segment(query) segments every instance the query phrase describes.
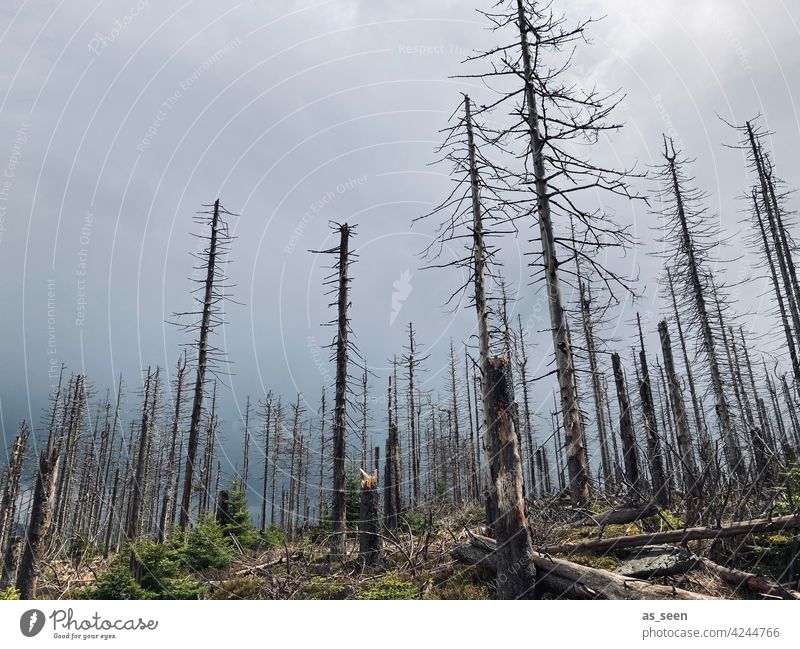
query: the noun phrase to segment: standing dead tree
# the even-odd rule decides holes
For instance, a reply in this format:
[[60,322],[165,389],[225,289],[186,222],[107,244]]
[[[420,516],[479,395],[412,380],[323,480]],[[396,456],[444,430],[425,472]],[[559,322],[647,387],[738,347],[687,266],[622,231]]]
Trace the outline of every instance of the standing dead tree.
[[174,412],[173,412],[169,451],[166,468],[166,481],[164,489],[158,528],[158,539],[162,542],[174,518],[172,507],[175,491],[175,481],[179,472],[176,468],[178,445],[178,439],[181,435],[180,430],[182,419],[182,408],[184,400],[184,387],[187,361],[185,353],[178,361],[175,383]]
[[199,285],[195,292],[202,292],[202,297],[193,296],[201,310],[176,314],[178,318],[186,316],[200,319],[184,326],[184,330],[197,333],[197,363],[186,457],[183,490],[181,502],[180,527],[185,531],[189,524],[191,513],[191,503],[194,484],[207,372],[216,373],[215,363],[224,358],[224,351],[210,344],[210,337],[215,328],[223,324],[221,309],[224,301],[230,297],[226,292],[228,288],[224,269],[232,238],[229,233],[225,216],[237,216],[223,208],[218,198],[213,205],[205,205],[207,209],[198,213],[195,222],[209,231],[195,236],[206,244],[198,254],[192,254],[199,262],[193,270],[205,276],[191,279]]
[[745,478],[745,466],[737,438],[723,379],[717,348],[717,336],[713,327],[709,302],[712,254],[720,241],[718,230],[707,216],[706,209],[702,206],[703,194],[689,186],[691,180],[686,174],[683,167],[690,162],[681,158],[672,141],[665,138],[664,163],[659,169],[661,209],[657,212],[662,216],[665,229],[661,239],[667,245],[665,266],[686,270],[672,278],[677,288],[677,299],[698,330],[700,347],[707,361],[726,462],[730,477],[742,482]]
[[643,490],[643,486],[639,470],[638,455],[630,403],[628,396],[626,382],[619,354],[612,353],[611,357],[614,377],[617,392],[620,417],[620,436],[622,444],[622,456],[625,473],[625,480],[629,489],[628,496],[630,501],[635,502],[640,500]]
[[701,486],[694,455],[691,431],[687,415],[679,378],[676,371],[671,341],[666,320],[659,322],[658,328],[665,368],[668,380],[670,402],[673,412],[677,430],[676,437],[683,478],[683,493],[686,505],[686,520],[688,526],[698,522],[702,493]]
[[388,435],[386,441],[384,479],[384,519],[386,528],[391,530],[396,529],[401,509],[400,450],[399,437],[393,400],[394,395],[393,391],[392,374],[389,378],[388,397],[387,401],[388,407]]
[[[591,162],[575,152],[595,143],[601,133],[616,130],[621,126],[608,120],[621,99],[618,93],[605,94],[595,89],[583,90],[565,77],[570,73],[571,53],[578,42],[585,41],[591,19],[568,27],[566,18],[554,14],[549,3],[532,0],[503,0],[485,15],[498,33],[508,34],[508,39],[490,50],[471,57],[471,61],[486,60],[491,67],[490,71],[471,76],[500,87],[499,96],[488,108],[510,105],[515,121],[503,129],[501,135],[510,135],[512,140],[527,142],[525,150],[516,154],[525,162],[517,187],[522,193],[522,199],[506,201],[506,206],[515,208],[520,216],[532,218],[537,226],[541,252],[532,264],[542,272],[536,276],[545,281],[566,445],[570,496],[575,505],[584,502],[589,495],[590,473],[582,415],[578,400],[573,347],[570,339],[562,290],[563,274],[569,274],[562,257],[584,259],[613,295],[616,286],[633,291],[626,279],[603,265],[601,251],[627,248],[633,241],[628,229],[617,224],[603,211],[582,205],[582,192],[605,192],[627,199],[634,198],[628,188],[629,171],[612,169]],[[568,226],[571,219],[578,225],[577,236],[571,234]],[[521,79],[522,87],[507,88],[509,80]]]
[[350,282],[349,269],[355,255],[350,251],[350,240],[354,227],[345,224],[333,224],[339,235],[339,244],[331,249],[311,252],[333,255],[336,259],[332,268],[333,272],[325,279],[325,285],[331,287],[329,294],[334,294],[337,298],[330,306],[336,306],[337,312],[336,320],[330,324],[336,326],[336,336],[330,347],[333,351],[336,369],[332,449],[333,481],[332,486],[332,520],[331,553],[332,557],[343,557],[346,553],[346,477],[345,472],[347,435],[348,359],[353,344],[349,342],[350,324],[348,313],[350,304],[348,295]]
[[639,358],[641,374],[639,384],[639,393],[642,406],[645,434],[653,495],[656,503],[662,507],[669,507],[669,486],[665,472],[661,440],[658,433],[653,395],[648,364],[639,314],[637,312],[637,322],[640,343]]
[[754,176],[755,184],[746,199],[751,203],[752,221],[754,228],[753,244],[766,262],[776,301],[796,387],[800,395],[800,353],[798,347],[800,332],[800,288],[798,284],[795,260],[796,246],[790,233],[787,210],[785,205],[786,193],[781,180],[776,177],[769,152],[765,150],[764,140],[774,134],[759,127],[753,119],[740,126],[729,125],[741,136],[736,148],[743,149],[749,170]]
[[[447,159],[454,165],[458,180],[457,189],[427,216],[445,214],[445,219],[439,227],[436,248],[427,248],[426,253],[435,257],[446,242],[465,238],[465,255],[456,261],[428,267],[456,266],[467,270],[468,279],[450,299],[470,288],[477,318],[478,342],[484,439],[488,475],[485,481],[487,522],[497,541],[498,597],[502,599],[533,598],[536,573],[531,561],[532,547],[525,509],[524,490],[524,473],[518,441],[516,410],[508,372],[510,360],[507,356],[493,356],[491,352],[490,317],[487,295],[487,262],[494,252],[488,247],[486,238],[497,233],[497,227],[510,222],[502,210],[503,202],[481,175],[482,168],[502,182],[503,171],[480,154],[475,135],[488,142],[487,132],[473,121],[470,98],[465,96],[462,104],[464,112],[447,131],[443,148]],[[495,229],[494,233],[484,228],[487,221]]]
[[59,457],[56,445],[51,442],[40,453],[34,487],[32,505],[25,536],[22,555],[17,575],[16,587],[20,594],[21,599],[35,599],[41,567],[42,555],[47,545],[50,534],[53,514],[53,498],[59,474]]
[[6,470],[0,502],[0,561],[4,561],[1,570],[4,580],[9,568],[5,559],[15,533],[14,529],[18,499],[20,492],[25,458],[30,430],[26,422],[21,422],[20,431],[14,441]]

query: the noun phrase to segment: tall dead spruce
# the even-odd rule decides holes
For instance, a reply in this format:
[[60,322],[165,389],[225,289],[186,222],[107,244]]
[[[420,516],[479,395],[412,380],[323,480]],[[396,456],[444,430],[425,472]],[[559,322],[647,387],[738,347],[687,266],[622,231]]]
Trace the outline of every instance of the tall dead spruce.
[[[524,473],[518,441],[516,413],[509,374],[510,359],[506,356],[492,356],[490,333],[490,312],[487,298],[488,260],[493,254],[485,239],[509,223],[497,194],[481,179],[480,166],[501,177],[504,172],[480,154],[476,139],[489,140],[487,132],[474,122],[469,96],[463,100],[463,115],[447,130],[443,148],[459,179],[458,189],[430,214],[446,214],[445,220],[440,226],[437,247],[428,249],[428,254],[435,255],[440,243],[469,237],[464,256],[447,266],[456,265],[468,271],[468,280],[456,293],[469,292],[476,310],[483,413],[483,429],[488,473],[486,487],[487,522],[498,542],[497,557],[498,572],[497,593],[500,599],[533,598],[536,573],[532,560],[532,545],[528,528],[523,489]],[[487,231],[484,224],[488,221],[494,231]]]
[[678,305],[682,308],[698,335],[700,349],[708,364],[708,369],[728,473],[731,478],[743,483],[746,469],[737,437],[724,382],[717,346],[718,335],[712,322],[711,292],[712,263],[721,237],[702,203],[705,194],[689,186],[691,181],[684,170],[689,161],[681,157],[671,141],[665,139],[664,162],[659,169],[661,208],[658,213],[662,216],[664,227],[662,239],[666,246],[666,267],[685,268],[687,272],[670,276]]
[[191,515],[191,504],[194,484],[206,381],[208,372],[215,373],[215,364],[225,356],[222,350],[210,344],[210,337],[215,328],[223,324],[221,309],[223,301],[229,297],[226,293],[228,287],[224,269],[232,238],[229,234],[225,216],[236,216],[224,209],[218,198],[213,205],[203,206],[211,209],[200,211],[194,221],[208,231],[194,236],[206,243],[199,253],[192,255],[200,262],[193,268],[202,278],[191,277],[199,285],[195,292],[200,292],[203,296],[194,298],[201,310],[175,314],[179,317],[200,318],[184,326],[184,330],[198,333],[197,343],[196,373],[188,438],[180,516],[180,526],[183,531],[187,529]]
[[348,359],[351,345],[349,341],[350,323],[348,315],[349,303],[348,295],[350,280],[348,271],[355,255],[350,250],[350,239],[354,228],[345,223],[334,225],[339,235],[339,245],[326,250],[311,252],[333,255],[336,260],[332,268],[332,272],[323,283],[330,288],[328,295],[335,295],[337,299],[329,306],[336,306],[337,312],[336,320],[328,324],[336,326],[336,335],[331,347],[333,351],[336,370],[333,427],[332,463],[333,469],[332,494],[332,518],[331,555],[336,558],[344,557],[346,553],[346,477],[345,473],[347,428],[348,376]]

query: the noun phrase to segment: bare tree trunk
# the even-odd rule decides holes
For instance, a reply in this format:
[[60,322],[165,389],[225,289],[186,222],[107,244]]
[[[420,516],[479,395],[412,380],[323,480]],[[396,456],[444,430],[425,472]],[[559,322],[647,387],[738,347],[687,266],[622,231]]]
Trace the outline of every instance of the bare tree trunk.
[[16,586],[22,600],[35,599],[42,557],[42,553],[47,544],[52,519],[53,491],[58,480],[58,456],[54,447],[49,446],[40,453],[38,468],[33,497],[33,503],[26,533],[22,557],[18,571]]
[[183,390],[186,367],[186,359],[185,354],[178,362],[176,381],[175,406],[172,423],[170,447],[167,465],[167,475],[162,503],[158,536],[159,542],[163,541],[169,524],[173,519],[172,512],[170,506],[173,500],[175,477],[177,473],[175,465],[178,440],[180,432],[180,426],[183,395]]
[[29,434],[29,426],[23,421],[19,433],[14,441],[8,464],[2,498],[0,502],[0,556],[4,557],[15,534],[14,525],[16,516],[17,502],[20,490],[25,456]]
[[662,320],[658,325],[665,368],[669,383],[670,399],[675,418],[677,430],[677,442],[682,468],[684,497],[686,504],[686,524],[690,525],[698,522],[701,496],[699,477],[694,457],[692,439],[679,379],[676,372],[671,343],[666,320]]
[[249,429],[250,409],[250,398],[248,394],[246,401],[245,425],[244,429],[243,452],[243,458],[242,471],[240,483],[240,490],[246,494],[248,490],[249,466],[249,457],[250,435]]
[[612,353],[611,357],[620,413],[620,434],[625,475],[629,490],[629,499],[638,501],[641,497],[642,485],[639,473],[638,456],[629,400],[627,393],[623,371],[619,354]]
[[276,482],[280,452],[281,436],[283,421],[283,414],[281,402],[281,398],[279,397],[276,411],[275,422],[275,440],[273,452],[271,483],[271,516],[270,521],[271,525],[275,525],[276,493]]
[[704,350],[708,360],[712,383],[727,465],[731,476],[742,482],[745,478],[745,469],[730,414],[716,352],[714,337],[709,318],[705,295],[695,254],[692,236],[689,230],[683,202],[683,194],[678,177],[675,154],[669,155],[665,150],[665,157],[668,163],[681,231],[682,247],[688,257],[688,271],[693,293],[692,297],[699,322]]
[[270,391],[266,398],[266,409],[264,417],[263,442],[264,446],[264,464],[262,488],[262,500],[260,510],[260,529],[262,532],[266,530],[266,514],[267,494],[269,479],[270,435],[270,425],[272,414],[272,394]]
[[562,300],[551,213],[548,183],[543,154],[543,144],[539,128],[539,118],[528,41],[528,28],[522,0],[517,0],[521,53],[524,68],[525,94],[528,128],[537,202],[537,214],[542,246],[542,256],[559,386],[567,451],[570,493],[573,504],[582,504],[589,497],[590,475],[582,418],[578,401],[571,342],[569,338]]
[[477,423],[473,421],[469,368],[469,356],[465,346],[465,356],[464,354],[465,365],[464,384],[466,389],[467,403],[467,411],[470,429],[469,438],[469,459],[470,485],[471,499],[474,501],[480,501],[480,490],[478,482],[478,465],[476,462],[476,439],[475,430]]
[[520,382],[522,386],[523,398],[523,409],[525,432],[525,438],[527,446],[528,476],[528,493],[535,497],[536,485],[535,460],[534,458],[535,452],[531,415],[529,401],[529,390],[527,372],[528,359],[521,318],[518,313],[518,317],[520,356]]
[[497,563],[498,567],[497,594],[499,599],[533,599],[536,574],[535,567],[531,561],[533,553],[524,504],[522,469],[512,411],[513,405],[511,391],[507,375],[507,359],[495,357],[487,360],[488,374],[486,378],[489,405],[485,440],[492,484],[490,497],[493,502],[494,516],[492,520],[492,527],[497,544]]
[[640,344],[639,358],[641,369],[641,380],[639,386],[640,397],[642,404],[644,419],[644,424],[652,486],[655,501],[660,507],[669,507],[669,493],[667,481],[665,477],[661,442],[658,436],[653,398],[649,370],[645,351],[640,318],[637,312],[637,325],[639,330]]
[[198,361],[189,434],[179,528],[185,532],[189,523],[196,457],[200,434],[200,427],[202,414],[204,391],[209,349],[208,338],[212,328],[212,314],[214,303],[214,284],[217,265],[217,246],[220,223],[220,202],[218,198],[214,204],[211,226],[210,242],[208,250],[207,266],[200,333],[198,343]]
[[497,594],[500,599],[526,599],[533,598],[536,572],[531,562],[532,546],[527,524],[523,486],[523,474],[515,427],[513,398],[507,372],[508,358],[491,358],[485,284],[485,249],[475,148],[470,110],[470,99],[465,97],[465,115],[468,137],[473,224],[473,264],[475,299],[478,324],[484,419],[484,437],[489,479],[487,493],[487,518],[498,542],[498,569]]
[[386,528],[392,530],[397,527],[400,510],[400,477],[398,433],[393,406],[393,388],[392,377],[390,375],[388,393],[388,405],[389,429],[386,444],[386,463],[384,473],[384,516]]
[[142,506],[145,476],[147,469],[147,460],[150,429],[150,413],[149,406],[151,379],[150,367],[148,368],[145,386],[144,404],[143,409],[135,475],[132,487],[132,496],[125,531],[125,535],[128,540],[136,540],[140,527],[140,517]]
[[348,351],[348,294],[349,282],[348,277],[350,228],[346,223],[339,227],[340,241],[338,252],[338,306],[336,348],[336,377],[333,434],[333,468],[331,553],[335,556],[344,557],[346,550],[346,498],[345,485],[347,377]]

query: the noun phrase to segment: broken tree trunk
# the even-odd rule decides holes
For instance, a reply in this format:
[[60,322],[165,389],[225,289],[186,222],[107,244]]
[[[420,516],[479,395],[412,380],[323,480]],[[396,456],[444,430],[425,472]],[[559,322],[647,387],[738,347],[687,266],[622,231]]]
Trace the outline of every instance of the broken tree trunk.
[[762,594],[772,598],[787,600],[795,600],[800,599],[800,593],[785,588],[777,582],[768,577],[745,572],[720,565],[708,559],[703,559],[703,565],[725,582],[737,589],[746,588],[754,592]]
[[[561,597],[575,599],[600,599],[629,600],[652,599],[704,600],[713,598],[673,587],[654,584],[645,581],[629,578],[603,570],[592,568],[561,559],[557,559],[533,552],[531,558],[538,577],[537,590],[552,593]],[[454,558],[465,563],[477,565],[491,574],[496,574],[497,566],[497,544],[491,539],[477,536],[471,538],[469,542],[458,546],[451,551]]]
[[718,527],[698,527],[622,537],[612,537],[573,544],[552,545],[540,550],[547,553],[588,552],[598,553],[627,548],[668,543],[682,543],[694,540],[728,538],[757,533],[777,532],[800,528],[800,515],[796,514],[770,519],[757,519],[728,523]]
[[634,522],[644,518],[652,517],[658,514],[658,508],[652,502],[640,507],[630,507],[616,508],[597,514],[589,513],[585,514],[590,518],[592,522],[600,526],[615,524],[626,524]]
[[382,554],[379,511],[380,493],[378,486],[378,472],[376,468],[371,475],[366,473],[362,470],[359,530],[359,558],[366,565],[375,565],[380,563],[382,559]]
[[632,415],[619,354],[613,353],[611,357],[620,413],[620,436],[623,448],[623,460],[625,475],[629,490],[629,499],[634,502],[639,500],[642,488],[639,472],[636,443],[633,427]]
[[499,599],[529,599],[533,597],[536,571],[531,559],[532,547],[527,522],[523,489],[523,470],[518,447],[513,412],[513,399],[507,373],[508,358],[488,358],[485,390],[487,394],[489,407],[486,414],[485,443],[491,481],[489,496],[493,517],[491,521],[493,531],[498,543],[497,558],[498,573],[497,594]]

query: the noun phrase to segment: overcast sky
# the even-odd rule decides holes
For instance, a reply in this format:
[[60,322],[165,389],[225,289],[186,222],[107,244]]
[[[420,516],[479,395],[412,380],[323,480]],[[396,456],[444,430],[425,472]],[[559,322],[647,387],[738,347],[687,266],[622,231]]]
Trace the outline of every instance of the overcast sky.
[[[247,395],[257,398],[270,388],[291,399],[299,390],[315,410],[321,385],[332,380],[333,369],[320,345],[329,342],[333,330],[319,326],[332,317],[321,284],[327,262],[306,251],[333,246],[328,221],[357,223],[358,262],[353,266],[352,319],[359,346],[376,374],[374,390],[384,391],[388,358],[401,352],[410,319],[418,330],[418,341],[431,355],[423,378],[436,389],[451,336],[459,346],[472,332],[474,313],[448,310],[442,303],[460,281],[456,271],[422,272],[417,254],[429,241],[433,225],[410,223],[450,191],[446,167],[431,167],[440,133],[464,90],[481,102],[491,96],[474,82],[449,78],[466,70],[459,63],[471,50],[496,43],[473,0],[220,2],[46,1],[5,0],[0,8],[0,175],[0,400],[5,447],[22,418],[40,422],[55,366],[85,373],[101,395],[123,373],[131,407],[143,367],[159,365],[172,370],[187,336],[166,323],[172,312],[189,309],[193,213],[216,198],[239,217],[230,221],[235,240],[230,271],[240,305],[230,305],[220,339],[236,372],[222,398],[226,437],[239,437],[238,411]],[[617,116],[627,127],[598,149],[600,161],[644,167],[658,160],[662,131],[670,132],[697,161],[693,169],[713,211],[734,234],[742,216],[737,198],[748,184],[740,153],[722,147],[736,138],[716,115],[737,123],[759,114],[777,136],[771,142],[779,174],[795,186],[800,178],[800,120],[797,109],[800,5],[778,0],[556,0],[570,16],[608,16],[592,28],[593,45],[579,53],[574,72],[579,79],[628,94]],[[651,242],[656,218],[640,207],[620,213],[644,242],[625,262],[624,272],[641,275],[642,309],[658,315],[656,245]],[[526,231],[506,244],[506,275],[521,295],[515,310],[526,320],[542,299],[528,283],[524,254],[534,249]],[[534,374],[547,369],[549,333],[533,336]],[[764,313],[758,282],[738,291],[749,311]],[[399,283],[401,309],[391,305]],[[628,310],[614,314],[625,323],[633,312]],[[647,334],[654,343],[655,318]]]

